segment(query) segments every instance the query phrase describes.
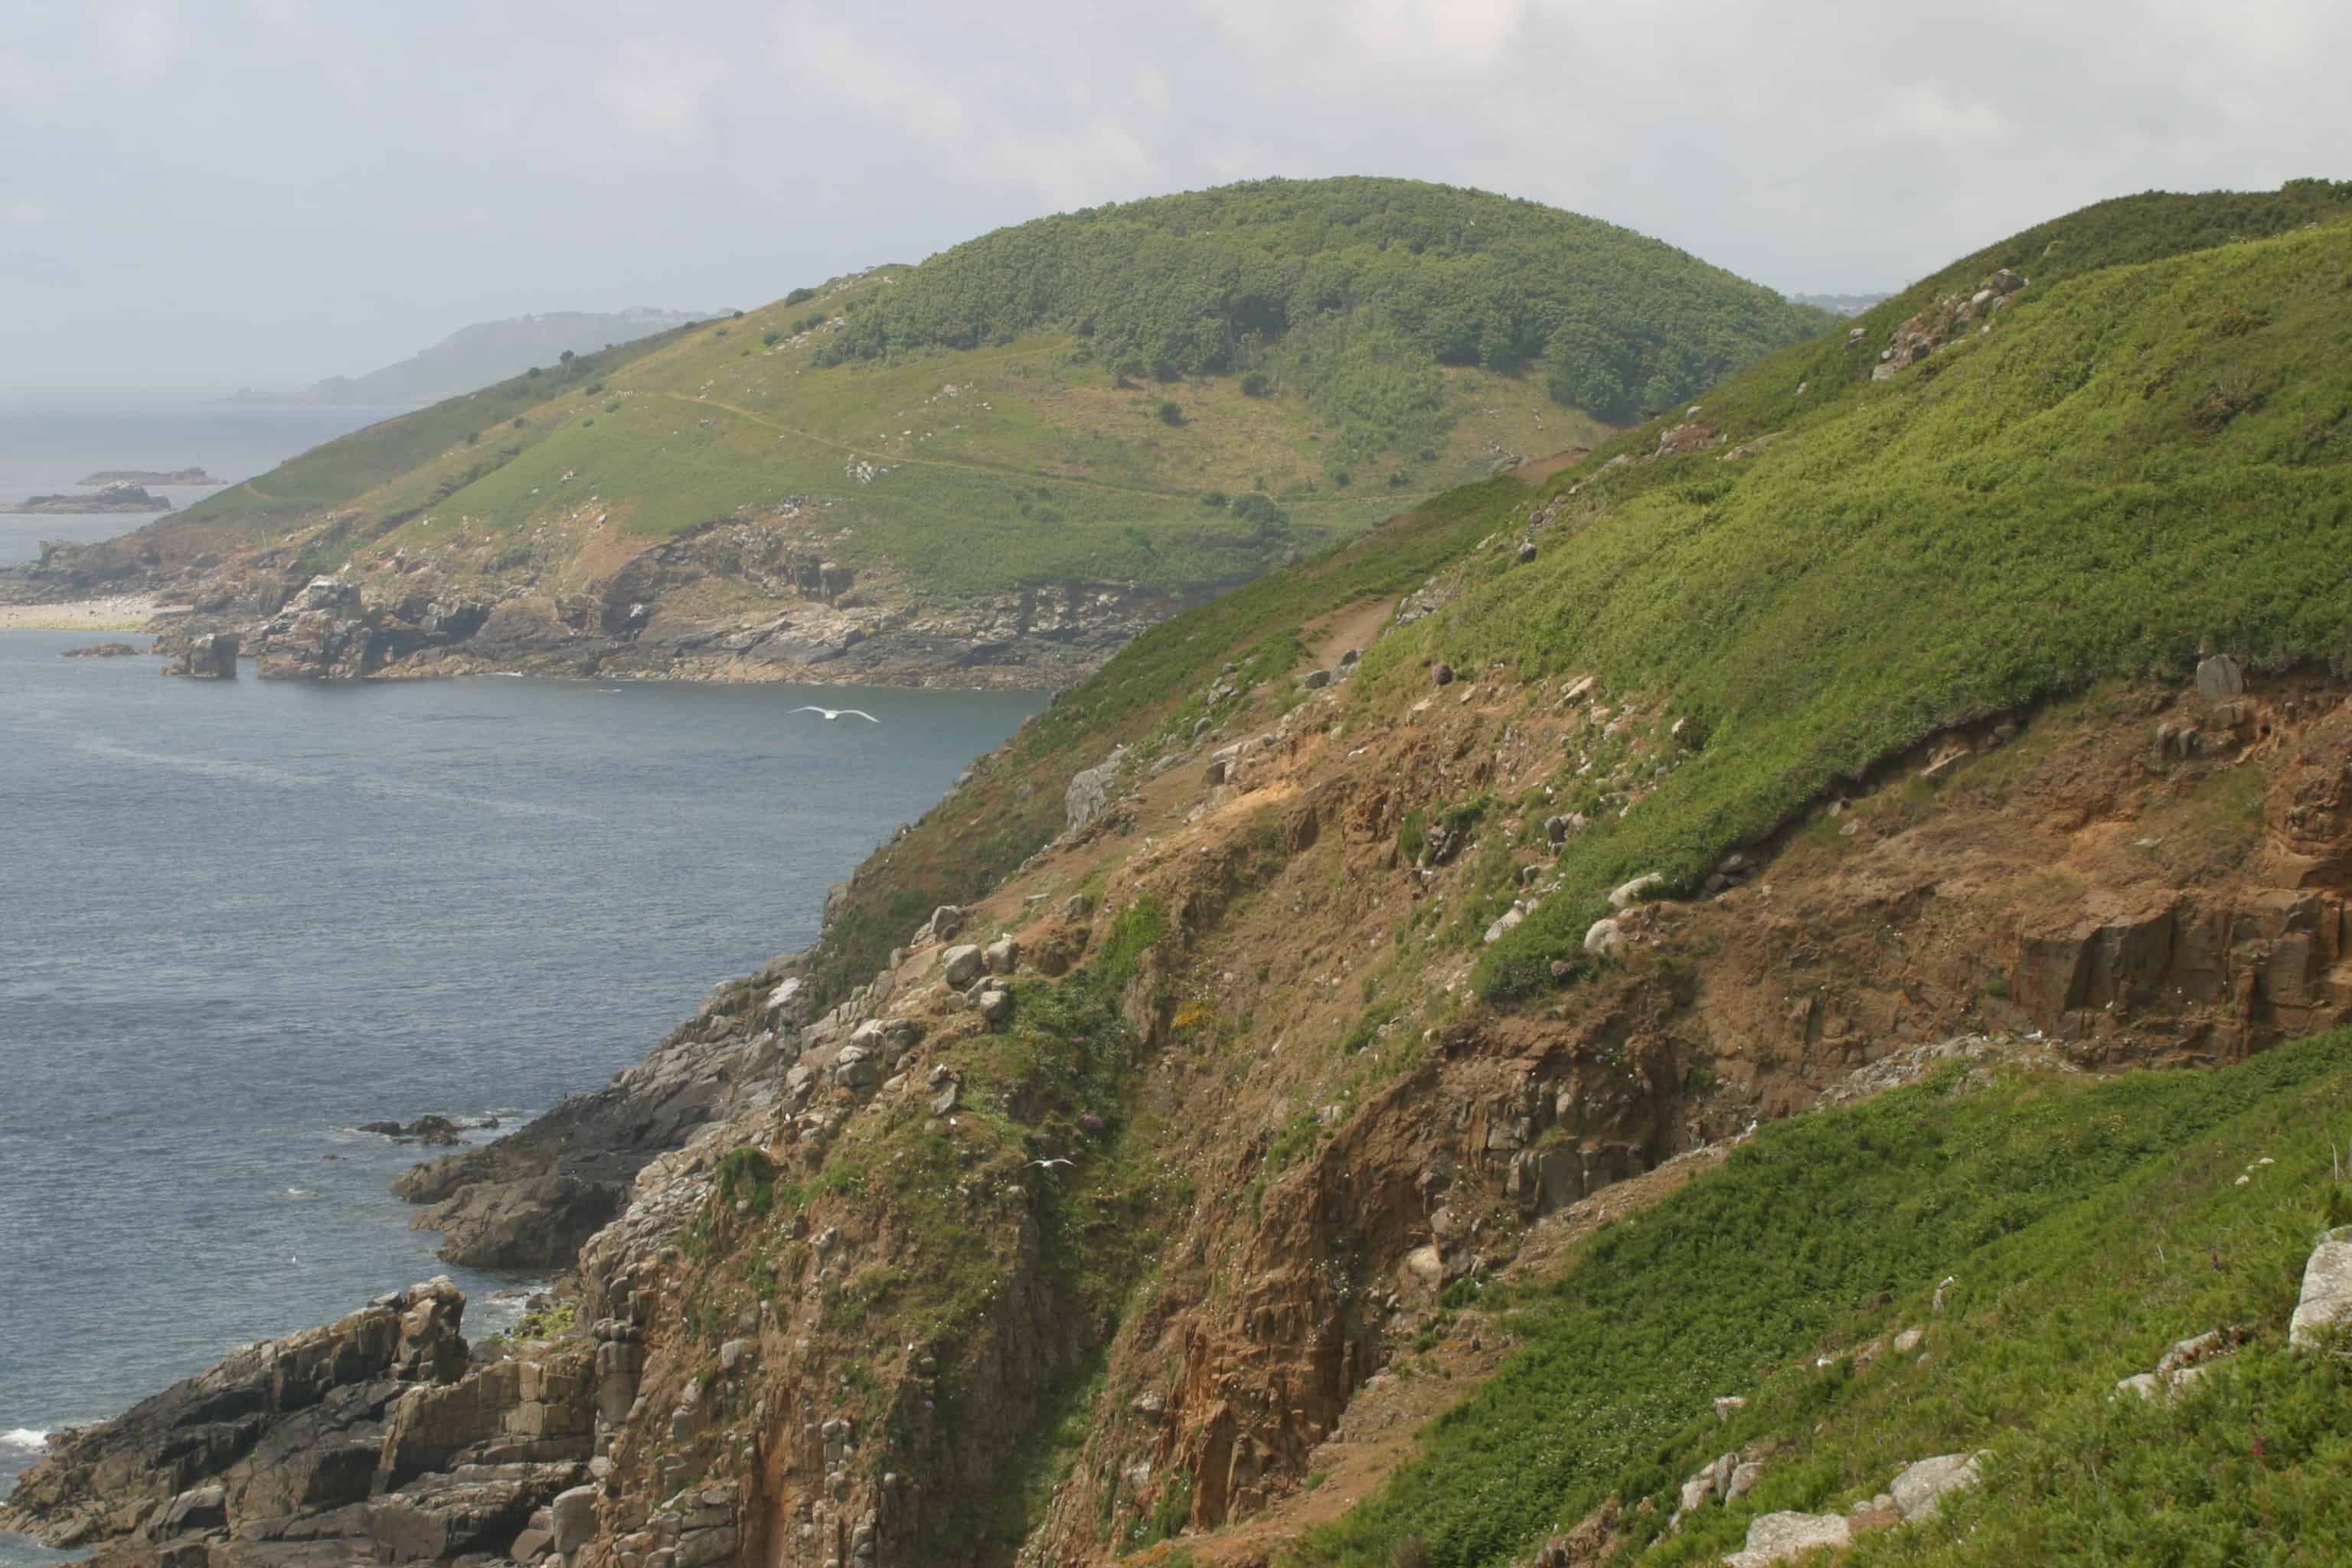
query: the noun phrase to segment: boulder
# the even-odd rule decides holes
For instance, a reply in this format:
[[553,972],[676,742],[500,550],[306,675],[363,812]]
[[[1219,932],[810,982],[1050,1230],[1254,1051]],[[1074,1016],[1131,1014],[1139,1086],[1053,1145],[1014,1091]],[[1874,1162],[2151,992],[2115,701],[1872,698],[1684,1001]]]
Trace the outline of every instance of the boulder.
[[979,977],[984,967],[983,951],[976,944],[961,944],[946,949],[940,955],[941,974],[950,987],[961,988]]
[[1612,909],[1622,910],[1628,908],[1651,889],[1663,886],[1667,879],[1663,873],[1652,872],[1633,879],[1613,889],[1609,895],[1609,903]]
[[2200,697],[2210,701],[2217,701],[2241,695],[2244,689],[2242,666],[2231,656],[2221,654],[2204,658],[2197,668],[2195,679],[2197,689]]
[[1606,954],[1622,946],[1624,940],[1621,927],[1617,920],[1605,918],[1594,922],[1589,929],[1583,940],[1583,949],[1589,953]]
[[1761,1515],[1750,1522],[1743,1551],[1723,1558],[1726,1568],[1764,1568],[1822,1548],[1842,1549],[1851,1542],[1851,1526],[1843,1516],[1784,1511]]
[[962,924],[964,912],[956,905],[941,905],[935,909],[929,923],[929,932],[933,939],[944,941],[957,934]]
[[1102,763],[1074,774],[1065,792],[1066,831],[1075,832],[1093,823],[1108,809],[1125,748],[1117,748]]
[[2291,1321],[2289,1338],[2291,1348],[2299,1351],[2315,1351],[2332,1328],[2352,1313],[2352,1226],[2326,1231],[2308,1258],[2296,1306]]
[[1442,1253],[1433,1243],[1413,1250],[1408,1254],[1403,1262],[1404,1272],[1409,1281],[1433,1295],[1444,1287],[1445,1271]]
[[1524,910],[1516,907],[1507,910],[1486,928],[1484,936],[1485,944],[1492,944],[1499,941],[1520,924],[1525,917]]
[[240,645],[237,637],[226,632],[200,636],[190,640],[176,658],[163,668],[163,674],[194,679],[234,679]]
[[1450,664],[1441,661],[1433,667],[1431,674],[1433,685],[1441,688],[1450,684],[1455,679],[1455,673]]
[[998,1026],[1009,1021],[1013,1012],[1013,999],[1010,992],[1000,990],[989,990],[982,993],[978,1000],[978,1009],[983,1020],[992,1026]]
[[868,1089],[878,1084],[881,1076],[879,1061],[869,1052],[860,1046],[849,1045],[842,1047],[833,1068],[833,1079],[840,1087],[853,1090]]
[[1328,686],[1332,679],[1332,671],[1328,668],[1318,668],[1309,671],[1299,679],[1298,683],[1301,689],[1308,690],[1319,689]]
[[1976,1486],[1980,1479],[1979,1456],[1972,1454],[1948,1454],[1916,1461],[1899,1473],[1888,1488],[1895,1505],[1906,1521],[1932,1518],[1947,1495]]
[[1009,936],[1004,936],[987,946],[983,952],[983,961],[989,973],[1000,976],[1013,974],[1017,968],[1021,955],[1020,942]]

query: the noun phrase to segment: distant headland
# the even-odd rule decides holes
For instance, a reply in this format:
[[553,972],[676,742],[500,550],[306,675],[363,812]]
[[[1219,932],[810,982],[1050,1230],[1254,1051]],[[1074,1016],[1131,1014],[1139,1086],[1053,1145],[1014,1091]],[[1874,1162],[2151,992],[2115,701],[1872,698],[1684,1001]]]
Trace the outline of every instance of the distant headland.
[[94,492],[36,495],[20,501],[0,502],[0,514],[41,514],[159,513],[173,510],[172,502],[136,483],[109,483]]
[[101,469],[75,482],[83,486],[142,485],[162,484],[198,487],[217,487],[227,482],[211,476],[199,465],[170,470],[126,468]]

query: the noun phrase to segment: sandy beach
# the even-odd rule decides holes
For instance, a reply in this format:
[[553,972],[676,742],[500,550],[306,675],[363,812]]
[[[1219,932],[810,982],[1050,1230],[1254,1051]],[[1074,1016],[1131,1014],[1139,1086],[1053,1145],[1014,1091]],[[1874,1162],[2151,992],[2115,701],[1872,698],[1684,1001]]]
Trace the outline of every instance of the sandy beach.
[[0,605],[0,630],[21,629],[95,631],[101,630],[135,630],[144,626],[162,607],[156,599],[148,595],[119,595],[95,599],[32,605]]

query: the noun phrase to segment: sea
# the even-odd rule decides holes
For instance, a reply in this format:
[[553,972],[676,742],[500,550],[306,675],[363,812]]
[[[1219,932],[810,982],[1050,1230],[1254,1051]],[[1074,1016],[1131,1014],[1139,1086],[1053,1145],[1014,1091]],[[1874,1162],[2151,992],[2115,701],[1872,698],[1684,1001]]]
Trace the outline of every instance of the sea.
[[[355,1129],[432,1113],[509,1126],[635,1061],[715,985],[814,939],[826,889],[1043,703],[1031,694],[480,678],[328,685],[163,680],[156,658],[61,658],[92,634],[0,629],[0,1491],[37,1458],[44,1433],[111,1415],[244,1343],[330,1321],[382,1292],[446,1271],[469,1293],[469,1334],[513,1321],[537,1280],[447,1268],[388,1184],[425,1151]],[[238,478],[364,419],[352,411],[247,407],[17,409],[0,405],[0,494],[63,489],[92,468],[204,466]],[[0,1536],[0,1565],[64,1561],[20,1539]],[[867,710],[878,722],[793,711],[807,703]],[[138,521],[112,516],[79,536],[102,538]],[[81,520],[38,516],[43,538]]]

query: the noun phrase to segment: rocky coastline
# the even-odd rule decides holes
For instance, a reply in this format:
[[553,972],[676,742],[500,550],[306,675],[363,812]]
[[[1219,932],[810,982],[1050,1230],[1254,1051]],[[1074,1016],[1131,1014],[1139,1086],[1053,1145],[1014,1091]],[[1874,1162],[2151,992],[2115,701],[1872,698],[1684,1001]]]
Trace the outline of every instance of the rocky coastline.
[[177,654],[203,637],[232,637],[263,679],[425,679],[494,672],[571,679],[882,685],[916,688],[1054,690],[1081,680],[1139,633],[1228,585],[1175,595],[1116,582],[1063,582],[947,605],[929,603],[888,580],[862,579],[849,567],[811,558],[748,575],[726,542],[705,538],[644,555],[591,593],[548,593],[532,584],[451,580],[426,566],[384,574],[296,574],[284,568],[199,555],[184,567],[100,544],[44,542],[39,560],[0,574],[0,603],[31,615],[42,605],[142,595],[155,605],[156,652]]

